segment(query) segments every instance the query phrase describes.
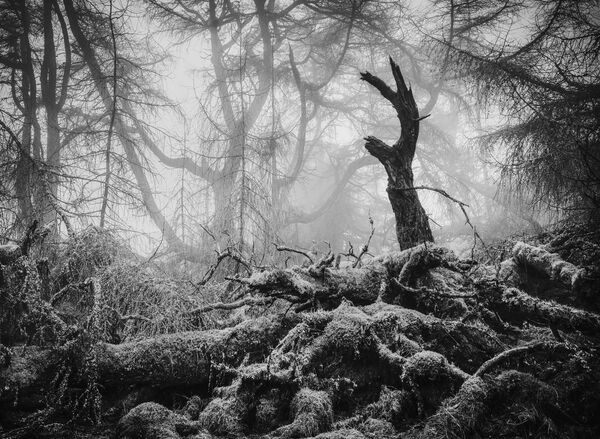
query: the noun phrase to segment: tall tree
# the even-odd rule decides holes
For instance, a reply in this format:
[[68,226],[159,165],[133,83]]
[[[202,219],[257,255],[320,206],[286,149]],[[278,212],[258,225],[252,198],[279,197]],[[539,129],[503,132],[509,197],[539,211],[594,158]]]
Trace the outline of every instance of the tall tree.
[[[346,53],[353,22],[361,17],[363,2],[354,1],[344,5],[314,5],[310,0],[281,4],[263,0],[232,2],[206,1],[153,1],[153,14],[172,23],[174,31],[195,38],[204,34],[209,39],[212,82],[203,110],[210,120],[212,136],[204,142],[202,154],[217,157],[195,175],[209,182],[215,212],[211,227],[217,236],[224,235],[242,240],[245,235],[268,245],[285,219],[284,211],[292,187],[298,180],[306,162],[309,126],[319,118],[320,104],[317,99],[336,74]],[[183,161],[171,161],[156,149],[160,161],[169,166],[183,166]],[[333,65],[322,51],[331,51],[331,47],[341,47]],[[301,53],[301,61],[294,60],[294,51]],[[299,111],[295,111],[298,104],[293,104],[291,97],[299,99]],[[326,30],[314,31],[322,26]]]
[[559,217],[572,216],[600,221],[600,61],[597,54],[600,49],[600,24],[597,19],[598,5],[596,1],[566,1],[512,0],[500,3],[490,1],[461,2],[456,17],[457,26],[451,59],[455,73],[467,83],[474,99],[501,121],[497,126],[488,127],[488,133],[481,137],[482,144],[500,160],[503,194],[512,201],[538,211],[555,211]]

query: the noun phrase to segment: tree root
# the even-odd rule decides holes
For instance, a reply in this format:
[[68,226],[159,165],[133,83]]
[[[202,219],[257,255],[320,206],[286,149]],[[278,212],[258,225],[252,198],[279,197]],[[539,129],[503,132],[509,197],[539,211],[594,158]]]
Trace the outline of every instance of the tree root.
[[592,334],[598,334],[600,330],[600,317],[596,314],[565,305],[554,302],[542,300],[531,296],[515,288],[508,288],[502,294],[499,300],[494,303],[491,303],[491,307],[497,311],[508,320],[525,320],[534,322],[566,331],[580,331]]
[[552,280],[559,282],[572,289],[578,285],[584,275],[585,271],[568,262],[564,261],[558,254],[549,252],[542,248],[529,245],[522,242],[517,242],[512,250],[513,256],[517,263],[526,266],[531,267],[536,270],[544,273]]
[[[538,409],[540,417],[552,418],[552,412],[561,412],[557,405],[556,391],[551,387],[536,379],[530,375],[515,371],[506,371],[493,380],[484,380],[478,376],[468,379],[462,386],[456,396],[445,402],[435,415],[429,418],[423,428],[410,431],[402,438],[409,439],[434,439],[468,437],[480,431],[480,426],[490,421],[489,417],[492,412],[497,415],[501,411],[499,406],[506,408],[516,404],[526,405],[531,404]],[[528,425],[521,425],[520,429],[526,429]]]

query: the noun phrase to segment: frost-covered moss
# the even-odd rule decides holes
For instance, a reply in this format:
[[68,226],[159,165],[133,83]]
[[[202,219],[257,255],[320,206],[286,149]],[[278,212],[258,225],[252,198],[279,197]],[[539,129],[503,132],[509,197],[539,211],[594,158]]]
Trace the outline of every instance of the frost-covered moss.
[[281,408],[281,402],[275,392],[271,392],[271,394],[266,397],[261,397],[256,405],[255,412],[255,430],[263,432],[269,432],[276,428]]
[[468,375],[450,364],[444,356],[438,353],[430,351],[424,351],[416,354],[409,358],[404,365],[404,370],[402,374],[402,381],[405,388],[413,392],[417,400],[418,415],[423,416],[429,414],[436,410],[442,401],[449,396],[453,395]]
[[396,437],[397,433],[392,423],[388,421],[380,419],[373,418],[369,418],[361,424],[359,428],[364,435],[369,438],[387,438]]
[[366,337],[366,333],[371,323],[369,317],[361,310],[343,302],[334,312],[332,321],[326,326],[323,335],[332,349],[335,349],[336,353],[351,357],[358,357],[362,351],[371,347],[371,339]]
[[246,427],[244,420],[246,416],[246,407],[238,398],[214,398],[199,415],[198,421],[200,425],[208,430],[212,433],[218,435],[239,435],[243,433]]
[[365,439],[365,436],[359,431],[355,429],[342,429],[334,431],[323,433],[315,437],[315,439]]
[[333,413],[331,400],[326,392],[313,390],[306,388],[302,388],[295,396],[291,405],[291,411],[293,418],[293,422],[278,429],[275,433],[285,438],[311,437],[331,429],[333,422]]
[[180,438],[180,435],[188,435],[199,431],[199,426],[197,424],[157,403],[152,402],[148,402],[139,405],[134,408],[119,421],[116,431],[116,439],[173,439]]

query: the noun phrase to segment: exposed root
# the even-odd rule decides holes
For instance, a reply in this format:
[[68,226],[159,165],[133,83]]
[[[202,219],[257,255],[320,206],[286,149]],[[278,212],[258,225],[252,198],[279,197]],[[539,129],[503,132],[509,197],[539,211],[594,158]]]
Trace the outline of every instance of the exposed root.
[[570,263],[563,260],[558,254],[549,252],[542,248],[529,245],[522,242],[517,242],[512,251],[514,257],[518,264],[531,267],[540,272],[544,273],[551,279],[561,283],[570,288],[574,288],[579,283],[585,272],[585,270],[579,268]]
[[490,359],[483,363],[473,375],[473,377],[480,377],[505,360],[510,358],[511,359],[534,351],[543,350],[553,350],[560,346],[555,343],[542,342],[538,342],[529,345],[521,346],[507,350]]
[[[55,305],[70,302],[64,298],[81,291],[90,302],[75,321],[76,330],[60,320],[54,323],[62,344],[4,350],[0,360],[0,408],[13,411],[43,408],[51,399],[46,389],[60,389],[58,398],[81,399],[92,385],[107,405],[113,404],[114,420],[120,415],[118,404],[129,407],[151,399],[163,404],[141,404],[120,420],[117,433],[118,438],[149,437],[161,438],[262,435],[283,437],[358,438],[397,438],[400,433],[408,438],[511,437],[558,437],[561,432],[572,438],[580,423],[594,423],[594,408],[600,405],[596,397],[597,335],[600,330],[599,315],[541,299],[516,288],[511,288],[485,270],[486,277],[476,274],[450,252],[436,246],[422,246],[378,258],[360,259],[360,267],[337,268],[333,252],[302,267],[269,270],[249,268],[247,277],[236,279],[243,294],[231,302],[197,303],[179,312],[191,319],[216,310],[222,312],[250,306],[253,313],[262,312],[259,306],[272,305],[264,314],[226,329],[182,332],[116,344],[105,343],[100,336],[108,317],[138,321],[135,312],[123,315],[106,302],[108,290],[99,276],[75,277],[69,278],[67,289],[56,296]],[[25,267],[25,280],[17,279],[18,270],[6,270],[12,283],[29,287],[37,283],[37,270],[20,257],[14,267]],[[580,282],[567,275],[572,268],[555,261],[552,282],[564,285],[568,277],[576,291]],[[138,396],[120,404],[132,384],[151,393],[148,397]],[[519,257],[544,259],[548,255],[520,246]],[[581,398],[591,408],[581,415],[568,408]],[[61,318],[49,303],[44,319]],[[553,342],[550,330],[562,332],[565,343]],[[180,394],[188,401],[183,416],[176,409],[185,405],[173,395]],[[26,291],[33,296],[39,292],[33,288]],[[287,313],[286,304],[298,312]],[[173,399],[160,400],[163,393]]]
[[598,334],[600,330],[600,317],[596,314],[554,302],[541,300],[531,296],[515,288],[508,288],[503,292],[500,302],[495,305],[499,311],[507,315],[511,318],[518,318],[542,324],[566,331],[581,331],[593,334]]
[[[505,416],[511,417],[516,415],[514,405],[521,405],[521,412],[530,404],[537,409],[540,417],[552,418],[552,407],[555,412],[560,411],[556,405],[556,391],[549,386],[527,374],[514,371],[509,371],[503,373],[494,380],[484,380],[479,376],[471,378],[464,383],[455,397],[448,400],[427,422],[423,428],[414,430],[408,433],[404,437],[413,439],[440,439],[469,437],[480,430],[480,426],[490,422],[489,416],[493,413],[497,416],[504,410]],[[527,431],[538,427],[539,419],[527,419],[520,425],[505,425],[504,429],[511,431]],[[553,435],[539,437],[559,437]],[[494,433],[500,435],[500,430]]]

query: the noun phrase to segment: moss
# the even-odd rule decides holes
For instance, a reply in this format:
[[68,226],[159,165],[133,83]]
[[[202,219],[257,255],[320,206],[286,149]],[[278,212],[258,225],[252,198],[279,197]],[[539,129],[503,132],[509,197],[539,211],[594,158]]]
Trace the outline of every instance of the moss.
[[[463,370],[470,373],[475,371],[482,362],[504,349],[504,345],[500,341],[489,329],[454,321],[443,320],[420,312],[385,303],[377,303],[363,308],[364,312],[369,315],[373,322],[372,329],[379,338],[393,351],[404,349],[407,355],[413,354],[424,349],[439,352]],[[400,333],[407,338],[408,342],[400,337]]]
[[467,377],[468,375],[448,363],[447,359],[442,355],[438,353],[430,351],[424,351],[416,354],[409,358],[405,364],[401,379],[405,388],[410,389],[416,396],[418,407],[418,411],[421,416],[433,413],[439,406],[444,399],[451,395],[453,395]]
[[472,437],[476,432],[482,437],[515,438],[519,437],[538,438],[579,437],[576,433],[571,435],[573,423],[557,404],[558,398],[556,390],[532,376],[518,371],[511,370],[501,373],[498,377],[485,379],[477,377],[471,378],[466,381],[455,396],[447,400],[434,415],[429,418],[422,429],[414,429],[406,435],[406,439],[440,439],[466,437]]
[[600,318],[597,314],[554,302],[550,301],[541,300],[519,290],[515,288],[507,288],[502,295],[502,302],[511,317],[515,315],[522,318],[523,320],[540,321],[550,325],[554,325],[558,329],[569,331],[577,330],[594,334],[600,332]]
[[206,402],[196,395],[194,395],[187,401],[185,407],[183,408],[183,412],[189,419],[193,420],[197,420],[201,412],[206,406]]
[[359,309],[343,302],[334,312],[332,321],[325,327],[323,337],[330,343],[337,353],[341,353],[345,356],[354,357],[359,357],[362,351],[371,347],[371,339],[366,334],[371,322],[369,316]]
[[315,437],[315,439],[365,439],[365,436],[359,431],[355,429],[342,429],[340,430],[323,433]]
[[333,421],[332,403],[326,392],[313,390],[306,388],[302,388],[295,396],[291,404],[291,410],[293,418],[293,422],[276,430],[276,434],[286,438],[313,437],[332,428]]
[[486,403],[488,394],[487,386],[481,378],[473,378],[466,381],[455,396],[446,401],[436,414],[430,417],[422,430],[414,429],[406,435],[406,438],[417,439],[439,439],[467,437],[473,428],[488,411]]
[[416,421],[418,417],[417,414],[417,405],[414,396],[409,392],[405,390],[398,390],[382,385],[379,397],[377,401],[368,405],[363,411],[364,416],[375,419],[379,419],[391,423],[396,429],[401,430],[405,429],[407,425]]
[[438,353],[430,351],[425,351],[416,354],[409,358],[405,364],[403,375],[403,379],[413,382],[424,382],[434,380],[441,378],[448,368],[446,358],[442,355]]
[[117,426],[116,433],[116,439],[170,439],[179,438],[181,434],[189,434],[199,431],[198,425],[190,421],[186,418],[173,412],[162,405],[152,402],[148,402],[139,405],[133,409],[120,420]]
[[246,415],[246,408],[240,399],[235,398],[213,398],[199,416],[198,421],[201,426],[214,434],[221,435],[241,435],[245,430],[246,426],[244,422]]
[[368,438],[377,438],[396,437],[397,433],[392,423],[388,421],[380,419],[373,418],[369,418],[365,421],[364,421],[360,427],[361,432]]
[[255,413],[255,430],[262,432],[267,432],[272,430],[277,427],[280,410],[280,405],[278,399],[272,396],[270,397],[264,397],[260,398],[256,406]]
[[582,276],[582,270],[570,263],[563,260],[558,254],[549,252],[542,248],[529,245],[522,242],[517,242],[512,250],[514,259],[519,263],[524,265],[528,265],[547,274],[550,278],[569,286],[572,286],[577,283],[578,278]]
[[54,359],[50,351],[44,350],[34,347],[23,347],[19,349],[20,355],[12,355],[6,367],[0,368],[0,395],[10,390],[17,391],[22,388],[26,388],[35,385],[49,364],[52,364]]

